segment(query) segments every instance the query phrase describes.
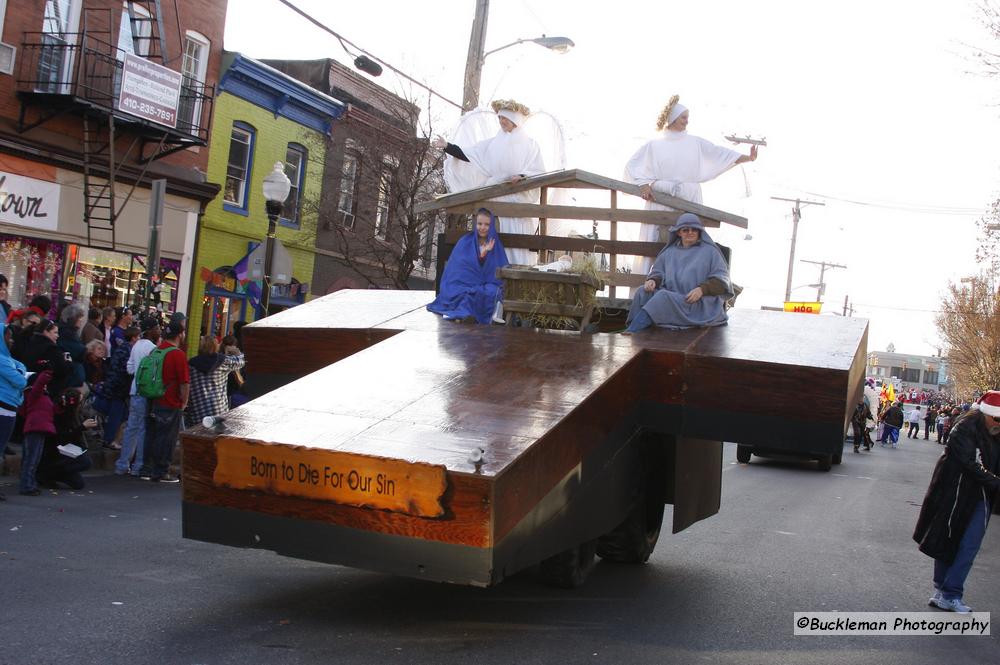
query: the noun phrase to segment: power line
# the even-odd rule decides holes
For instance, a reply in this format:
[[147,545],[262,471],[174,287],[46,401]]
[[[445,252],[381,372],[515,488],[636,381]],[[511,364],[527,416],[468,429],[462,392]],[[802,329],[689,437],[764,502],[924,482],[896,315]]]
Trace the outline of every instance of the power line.
[[335,37],[348,54],[353,55],[346,45],[350,45],[354,49],[374,60],[403,78],[425,89],[442,100],[460,109],[463,108],[460,104],[444,96],[425,84],[413,78],[394,66],[363,48],[352,42],[287,0],[277,0],[319,28]]
[[928,206],[915,204],[897,203],[885,203],[832,196],[803,190],[806,194],[853,205],[928,214],[966,216],[975,215],[981,215],[985,213],[985,208],[972,208],[953,206]]

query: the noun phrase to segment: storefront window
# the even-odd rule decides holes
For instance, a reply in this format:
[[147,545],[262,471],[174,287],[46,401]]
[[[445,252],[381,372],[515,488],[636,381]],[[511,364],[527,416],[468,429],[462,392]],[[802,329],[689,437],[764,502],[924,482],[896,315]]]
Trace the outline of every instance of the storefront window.
[[8,302],[15,307],[23,307],[36,295],[48,295],[54,303],[58,302],[63,273],[65,244],[51,241],[5,235],[0,235],[0,274],[7,276],[9,283]]
[[[69,249],[68,275],[65,291],[75,300],[87,300],[94,308],[132,306],[137,300],[137,294],[143,293],[146,285],[146,270],[144,257],[127,253],[71,245]],[[160,261],[160,276],[154,288],[150,306],[171,314],[176,308],[177,283],[181,262],[163,257]]]
[[203,299],[202,326],[201,335],[210,334],[218,340],[227,335],[232,334],[234,324],[241,320],[245,320],[246,300],[243,296],[233,293],[218,292],[210,289]]

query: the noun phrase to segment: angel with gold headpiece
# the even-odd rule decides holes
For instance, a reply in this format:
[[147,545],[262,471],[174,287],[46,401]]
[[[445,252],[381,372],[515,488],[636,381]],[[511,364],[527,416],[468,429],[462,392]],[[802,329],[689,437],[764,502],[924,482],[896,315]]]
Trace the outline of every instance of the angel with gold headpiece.
[[[689,110],[679,102],[679,96],[673,95],[657,119],[657,130],[663,134],[639,148],[626,165],[624,180],[640,186],[641,195],[646,202],[645,208],[649,210],[669,210],[667,206],[660,205],[653,200],[653,191],[660,192],[699,204],[703,201],[700,183],[712,180],[733,166],[757,159],[757,145],[752,146],[749,156],[719,145],[687,133]],[[640,241],[659,242],[659,226],[644,223],[640,228]],[[647,273],[652,261],[648,257],[636,268],[636,272]]]
[[[556,120],[547,114],[532,114],[527,106],[513,100],[496,100],[491,103],[492,113],[486,109],[476,109],[465,114],[451,133],[451,142],[438,135],[431,144],[448,155],[444,167],[445,180],[452,192],[478,188],[505,182],[517,182],[522,179],[564,167],[564,155],[561,131]],[[535,233],[538,219],[502,217],[498,219],[499,232],[504,233],[531,235]],[[539,203],[539,189],[534,189],[496,197],[497,201],[524,203]],[[507,248],[506,253],[511,264],[529,265],[535,262],[529,249]],[[536,136],[545,137],[540,141],[536,141]]]

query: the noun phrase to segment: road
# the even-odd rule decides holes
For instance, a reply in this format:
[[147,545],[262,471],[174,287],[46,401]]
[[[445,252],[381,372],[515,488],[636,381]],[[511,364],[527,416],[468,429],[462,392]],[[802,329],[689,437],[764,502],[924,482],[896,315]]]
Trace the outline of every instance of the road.
[[[750,466],[735,464],[735,445],[726,444],[721,513],[677,535],[664,535],[648,566],[598,565],[584,589],[569,591],[543,587],[530,570],[489,590],[435,584],[283,558],[264,551],[241,550],[180,539],[180,486],[156,485],[99,474],[91,477],[86,491],[18,497],[9,477],[0,480],[8,500],[0,505],[0,663],[14,665],[54,663],[192,665],[326,663],[791,663],[995,663],[1000,630],[991,637],[794,637],[793,611],[924,611],[930,591],[931,560],[918,553],[910,535],[939,445],[904,438],[900,450],[881,449],[855,455],[845,446],[844,463],[828,473],[816,472],[814,464],[754,459]],[[966,600],[978,612],[1000,610],[1000,527],[990,529],[967,585]]]

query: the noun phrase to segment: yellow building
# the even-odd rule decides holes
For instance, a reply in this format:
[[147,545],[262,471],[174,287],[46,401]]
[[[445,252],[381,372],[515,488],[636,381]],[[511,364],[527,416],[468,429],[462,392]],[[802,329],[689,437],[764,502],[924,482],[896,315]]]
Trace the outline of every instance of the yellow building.
[[271,285],[270,313],[307,301],[314,264],[317,220],[313,205],[307,203],[317,201],[321,192],[326,140],[332,132],[334,121],[346,111],[344,104],[261,63],[238,54],[226,53],[214,111],[207,180],[224,184],[221,194],[207,206],[198,232],[189,311],[189,354],[197,353],[197,334],[211,334],[219,338],[232,332],[234,323],[263,317],[260,300],[263,284],[246,265],[252,261],[251,252],[264,240],[268,226],[262,182],[280,161],[292,186],[277,225],[278,257],[283,246],[291,260],[290,282]]

